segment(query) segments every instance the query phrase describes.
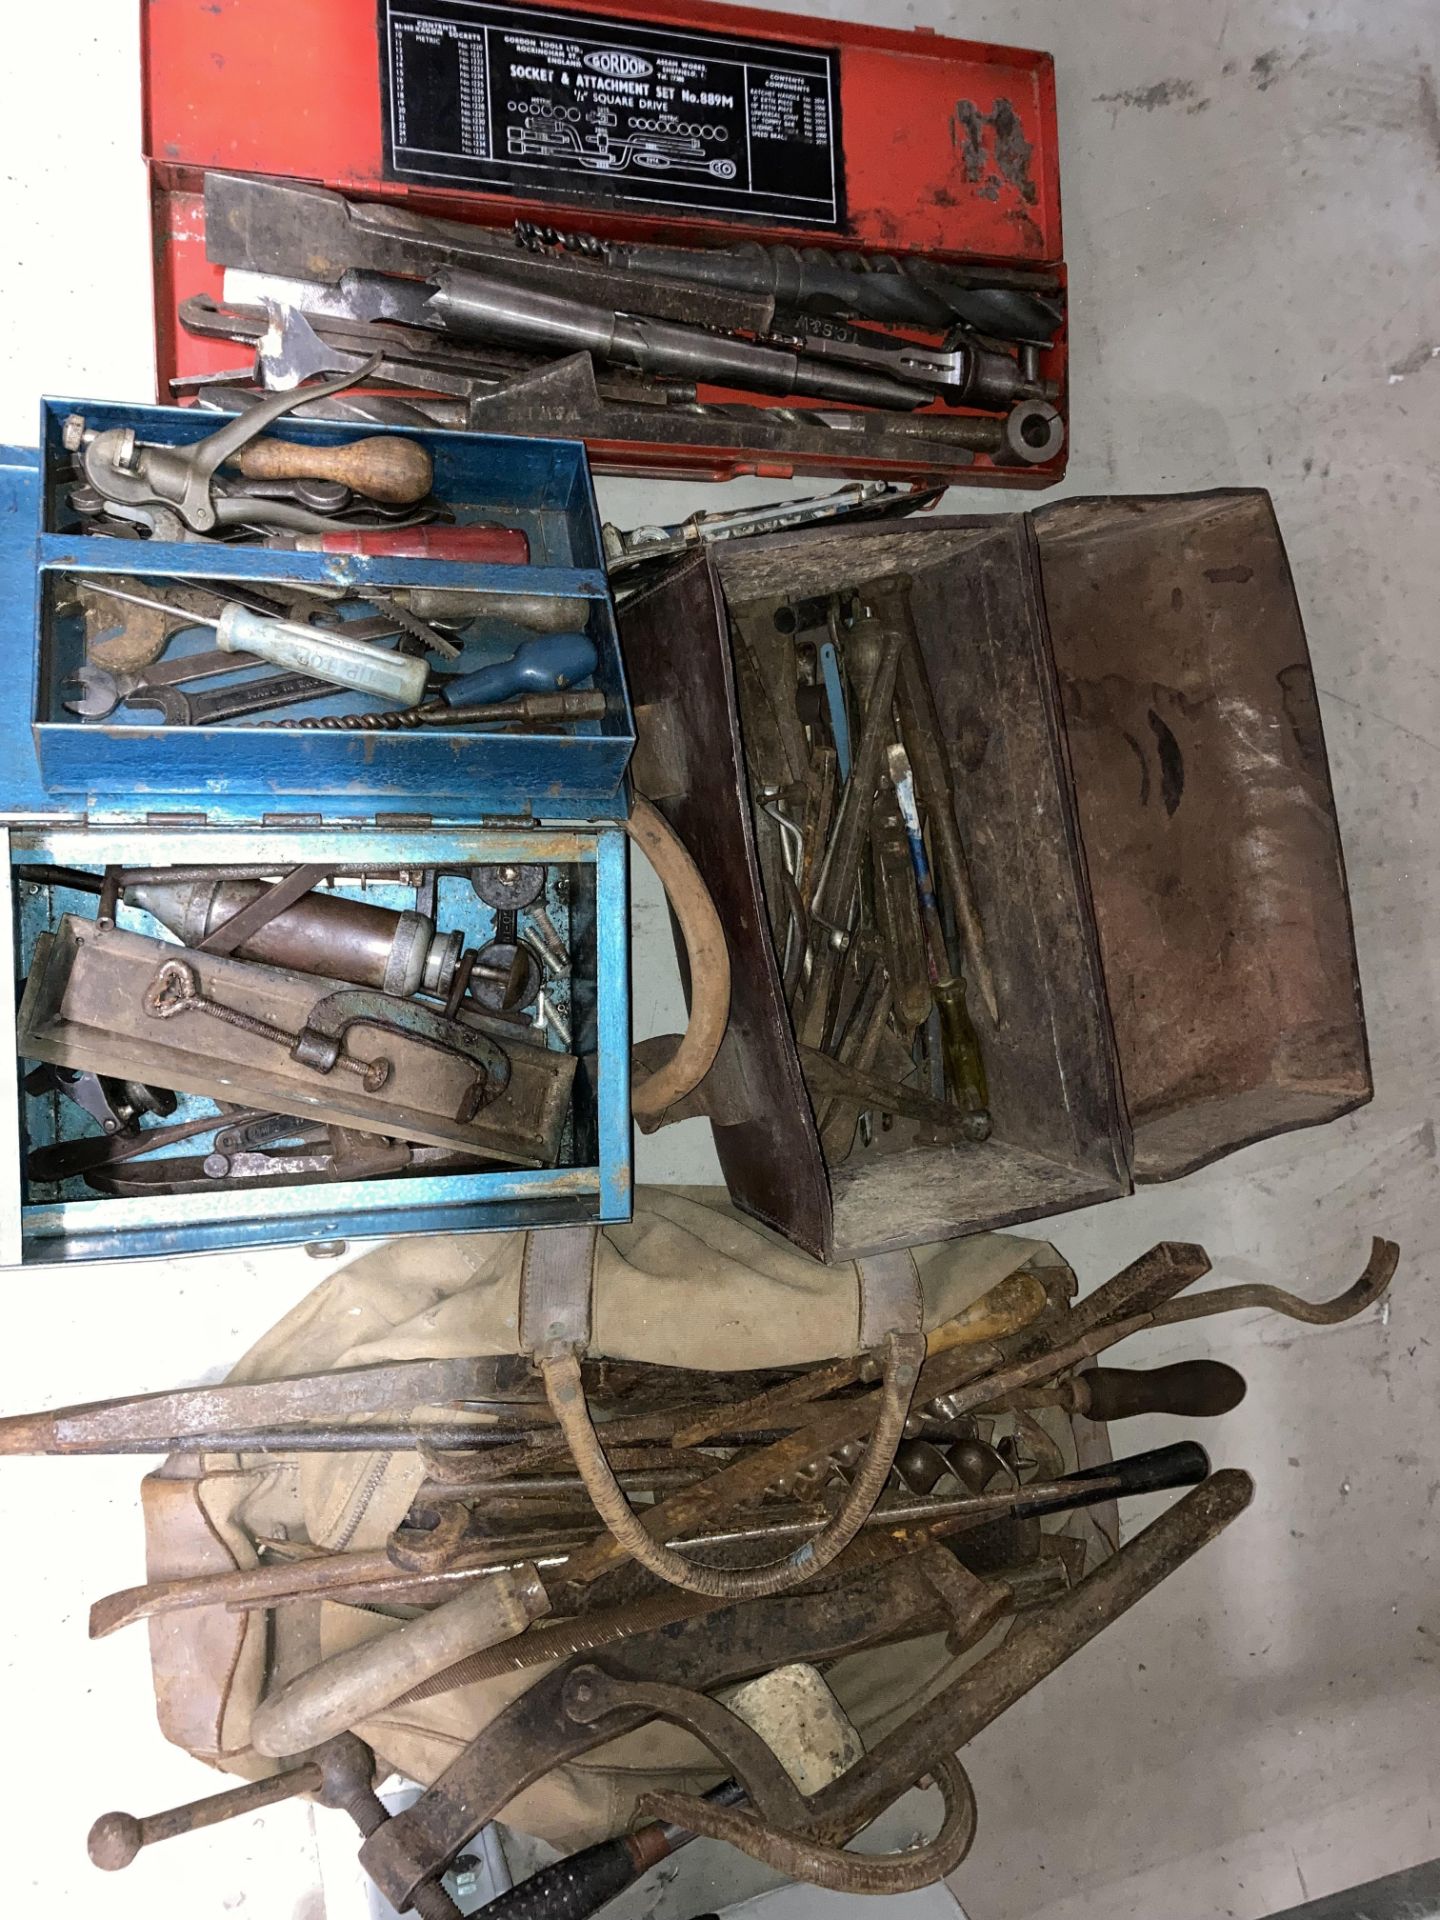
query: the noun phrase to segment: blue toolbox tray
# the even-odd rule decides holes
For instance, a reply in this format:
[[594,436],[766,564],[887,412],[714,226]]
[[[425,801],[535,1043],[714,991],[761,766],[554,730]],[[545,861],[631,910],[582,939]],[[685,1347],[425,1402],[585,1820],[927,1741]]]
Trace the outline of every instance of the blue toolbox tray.
[[[331,446],[384,434],[419,440],[433,456],[435,492],[462,521],[493,520],[526,532],[531,564],[502,566],[286,551],[255,546],[111,539],[85,533],[65,498],[76,477],[61,438],[66,417],[77,412],[94,429],[133,428],[139,440],[181,446],[212,434],[225,416],[199,410],[47,400],[42,403],[43,486],[37,563],[43,586],[36,602],[29,692],[38,780],[48,794],[96,796],[142,808],[181,797],[210,796],[229,819],[255,816],[250,796],[309,801],[324,799],[327,818],[366,816],[376,801],[442,800],[466,818],[540,810],[572,817],[623,812],[622,783],[635,738],[602,554],[598,513],[581,443],[281,418],[267,437]],[[65,680],[83,658],[79,623],[56,617],[54,576],[85,573],[382,586],[417,585],[561,596],[586,602],[585,629],[600,654],[594,685],[607,696],[602,718],[568,723],[559,732],[506,735],[456,728],[374,733],[306,732],[285,736],[264,723],[208,729],[160,725],[143,716],[83,724],[64,708]],[[525,634],[496,625],[493,647],[465,658],[466,669],[511,653]],[[321,715],[367,704],[351,694],[303,709]],[[6,763],[15,713],[0,717]]]
[[[549,1000],[578,1064],[558,1164],[206,1192],[97,1194],[74,1177],[58,1185],[27,1182],[24,1161],[30,1148],[99,1135],[99,1125],[61,1094],[30,1095],[13,1044],[0,1051],[0,1265],[137,1257],[325,1240],[621,1220],[630,1216],[629,969],[624,777],[634,730],[600,553],[599,527],[582,446],[416,430],[435,458],[436,492],[464,519],[495,519],[529,534],[532,565],[487,566],[105,538],[80,533],[64,497],[73,476],[59,436],[66,415],[80,411],[92,426],[133,425],[139,439],[178,442],[213,431],[217,417],[189,410],[44,401],[40,449],[0,448],[0,604],[15,673],[0,718],[0,827],[9,845],[0,869],[0,931],[17,1000],[39,938],[96,906],[45,875],[46,867],[372,867],[361,897],[381,906],[413,906],[413,875],[425,868],[446,874],[444,925],[475,945],[494,935],[494,916],[463,879],[477,866],[541,862],[548,871],[543,906],[570,956],[569,976],[549,982]],[[604,718],[548,735],[280,733],[257,726],[189,728],[65,718],[58,697],[79,634],[57,635],[46,617],[55,573],[86,572],[512,589],[584,599],[600,662],[593,683],[608,696]],[[284,436],[339,443],[386,429],[284,419]],[[183,1093],[167,1125],[206,1113],[210,1103]],[[122,923],[138,933],[160,930],[127,904]],[[204,1134],[172,1151],[204,1154]]]

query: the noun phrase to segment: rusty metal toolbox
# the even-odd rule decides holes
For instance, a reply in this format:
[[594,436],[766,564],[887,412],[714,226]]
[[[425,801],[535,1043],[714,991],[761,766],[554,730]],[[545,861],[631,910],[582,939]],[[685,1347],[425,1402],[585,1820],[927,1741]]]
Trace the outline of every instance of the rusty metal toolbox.
[[[1249,1142],[1329,1120],[1369,1100],[1372,1089],[1340,840],[1307,647],[1281,535],[1265,491],[1067,500],[1033,514],[941,519],[743,539],[679,563],[621,612],[637,718],[636,785],[662,806],[704,871],[733,940],[734,997],[730,1035],[702,1090],[732,1197],[815,1255],[832,1259],[977,1231],[1097,1202],[1194,1169]],[[969,996],[988,1071],[993,1136],[981,1145],[890,1148],[880,1129],[838,1165],[826,1165],[786,1006],[761,877],[730,633],[735,609],[770,595],[816,595],[890,574],[908,574],[919,642],[934,691],[999,1000],[999,1025]]]
[[[159,398],[174,398],[173,380],[236,367],[234,340],[200,337],[178,323],[183,302],[222,296],[223,268],[207,256],[203,186],[209,170],[309,184],[387,209],[508,230],[516,220],[622,242],[734,247],[760,241],[866,264],[906,255],[1064,290],[1054,63],[1041,52],[696,0],[610,0],[608,5],[506,4],[504,0],[248,0],[243,5],[145,0],[144,23],[145,152],[150,166]],[[703,383],[684,406],[635,405],[601,395],[583,352],[485,401],[469,424],[505,433],[568,432],[585,439],[597,470],[694,478],[821,473],[1028,487],[1050,485],[1064,474],[1065,450],[1034,465],[1007,465],[934,436],[935,404],[879,430],[880,414],[750,396]],[[1064,319],[1037,368],[1067,416]]]
[[[99,424],[133,426],[140,440],[184,443],[215,427],[210,413],[46,401],[39,449],[0,449],[0,594],[16,669],[0,724],[0,894],[6,973],[25,993],[26,1037],[44,1036],[21,1063],[11,1041],[0,1066],[0,1265],[158,1255],[276,1243],[627,1218],[630,1210],[629,1034],[624,775],[634,735],[584,453],[579,445],[421,432],[456,519],[505,521],[527,533],[532,564],[491,566],[84,535],[69,510],[61,423],[72,410]],[[113,1131],[113,1119],[82,1107],[55,1082],[70,1070],[65,1034],[46,1026],[45,964],[105,909],[73,879],[126,868],[178,887],[213,867],[266,876],[314,866],[338,896],[411,917],[418,906],[461,947],[497,937],[501,908],[481,898],[480,871],[543,871],[543,889],[528,906],[560,954],[537,1008],[547,1016],[512,1053],[544,1142],[447,1168],[443,1132],[404,1166],[335,1151],[324,1174],[227,1180],[205,1132],[127,1165],[161,1170],[170,1153],[187,1156],[187,1186],[165,1193],[139,1175],[46,1178],[55,1152]],[[510,736],[452,729],[376,735],[159,724],[142,714],[83,724],[64,707],[65,678],[84,657],[77,620],[57,599],[62,582],[108,574],[240,581],[508,589],[564,598],[596,647],[604,716]],[[226,1025],[204,1034],[214,1072],[192,1079],[164,1124],[177,1130],[225,1099]],[[125,895],[115,926],[137,949],[167,928]],[[322,445],[355,438],[355,428],[285,420],[282,434]],[[157,1027],[152,1048],[136,1036],[135,1079],[167,1044]],[[42,1086],[31,1062],[49,1062]]]

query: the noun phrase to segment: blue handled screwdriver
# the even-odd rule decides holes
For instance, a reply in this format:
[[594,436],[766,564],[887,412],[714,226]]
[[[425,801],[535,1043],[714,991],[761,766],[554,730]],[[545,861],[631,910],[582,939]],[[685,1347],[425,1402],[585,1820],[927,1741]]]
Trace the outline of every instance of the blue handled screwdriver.
[[448,706],[501,702],[525,693],[562,691],[591,676],[598,663],[598,652],[593,642],[583,633],[538,634],[524,641],[509,658],[448,679],[440,696]]
[[291,729],[342,731],[388,731],[427,726],[456,726],[501,723],[510,718],[526,721],[561,721],[598,717],[606,710],[602,692],[570,692],[576,682],[592,675],[598,664],[598,649],[584,633],[538,634],[522,643],[510,658],[447,679],[430,700],[408,710],[307,717],[279,723]]

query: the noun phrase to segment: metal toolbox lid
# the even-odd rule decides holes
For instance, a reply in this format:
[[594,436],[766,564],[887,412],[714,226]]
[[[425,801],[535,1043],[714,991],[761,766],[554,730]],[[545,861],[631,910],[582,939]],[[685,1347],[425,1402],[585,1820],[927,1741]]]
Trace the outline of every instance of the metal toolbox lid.
[[[157,377],[166,398],[172,377],[217,371],[235,362],[234,344],[188,335],[176,322],[182,300],[221,293],[222,270],[205,259],[203,172],[213,169],[296,180],[450,219],[572,225],[609,238],[717,244],[756,240],[1056,269],[1063,261],[1054,61],[1043,51],[693,0],[549,0],[542,7],[495,0],[388,0],[374,0],[247,0],[246,6],[197,7],[192,0],[147,0],[144,10],[145,153],[151,169]],[[862,449],[855,434],[807,426],[787,403],[745,403],[753,423],[677,417],[585,436],[600,470],[717,478],[743,473],[910,474],[998,486],[1042,487],[1063,476],[1065,455],[1042,467],[1005,467],[895,431]],[[529,86],[552,119],[556,83],[546,50],[564,45],[598,98],[621,106],[647,66],[674,83],[638,154],[621,150],[629,121],[565,164],[554,139],[509,122],[478,130],[503,90],[496,72]],[[776,137],[787,162],[765,177],[748,136],[733,179],[717,178],[705,157],[669,151],[674,140],[700,146],[727,112],[751,129],[751,110],[739,113],[738,88],[760,89],[756,138]],[[834,174],[805,195],[745,192],[744,166],[755,166],[755,181],[779,189],[823,149]],[[682,78],[688,55],[692,72],[744,74],[731,95]],[[756,75],[755,49],[771,48],[790,94]],[[1063,326],[1042,371],[1065,386],[1068,350]],[[699,400],[734,403],[734,393],[701,386]],[[798,128],[804,153],[782,144]]]
[[1057,676],[1137,1182],[1175,1178],[1251,1141],[1332,1119],[1370,1100],[1372,1084],[1342,846],[1309,650],[1283,539],[1268,492],[1228,488],[1210,493],[1068,499],[1033,516],[1049,641]]
[[[96,426],[134,425],[140,438],[179,444],[212,432],[218,417],[207,412],[50,400],[42,404],[41,451],[7,449],[0,481],[0,566],[11,647],[24,662],[0,717],[0,817],[93,820],[191,816],[195,825],[368,819],[378,813],[440,823],[529,815],[553,820],[615,816],[625,812],[623,778],[633,742],[633,723],[601,554],[599,523],[583,448],[578,443],[387,428],[424,440],[435,461],[437,491],[471,517],[489,512],[528,531],[534,558],[528,566],[485,566],[278,551],[255,546],[116,541],[78,533],[63,501],[71,470],[60,440],[65,415],[78,410]],[[556,734],[486,735],[431,729],[395,734],[281,733],[261,727],[197,728],[92,724],[57,719],[57,665],[42,642],[46,576],[84,570],[210,576],[515,589],[584,599],[601,661],[594,682],[608,696],[605,716]],[[354,425],[286,419],[276,431],[307,442],[341,443],[356,436]]]

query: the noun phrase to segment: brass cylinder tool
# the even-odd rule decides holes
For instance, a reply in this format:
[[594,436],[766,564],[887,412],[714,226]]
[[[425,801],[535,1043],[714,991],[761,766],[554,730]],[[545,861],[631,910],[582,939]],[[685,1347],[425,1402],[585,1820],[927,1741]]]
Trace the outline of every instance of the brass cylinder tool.
[[[438,996],[447,993],[464,943],[461,932],[443,934],[423,915],[389,909],[337,895],[309,891],[239,943],[224,948],[237,956],[298,971],[338,976],[405,997],[421,991]],[[244,908],[267,893],[263,882],[223,878],[168,884],[158,879],[124,888],[125,901],[151,915],[189,947],[198,948]]]

